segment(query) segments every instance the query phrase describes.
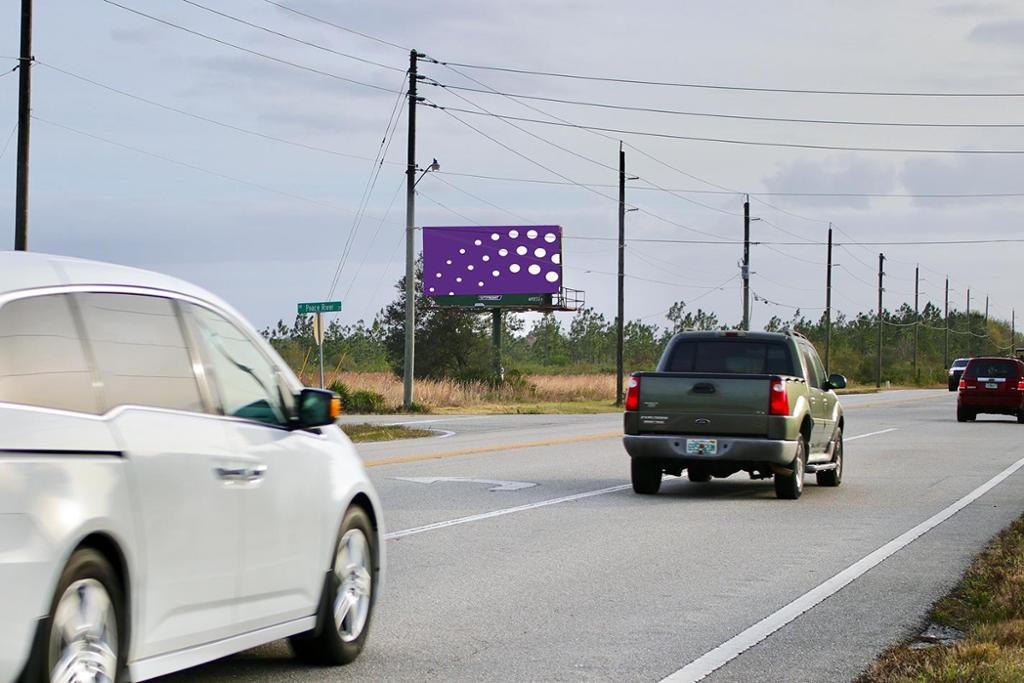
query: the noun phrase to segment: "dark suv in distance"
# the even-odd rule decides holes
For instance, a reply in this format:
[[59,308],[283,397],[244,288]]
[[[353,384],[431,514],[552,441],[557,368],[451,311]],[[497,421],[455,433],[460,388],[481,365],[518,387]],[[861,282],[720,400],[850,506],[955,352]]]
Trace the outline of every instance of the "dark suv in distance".
[[1019,423],[1024,423],[1024,362],[1014,358],[1000,357],[984,357],[971,359],[967,365],[959,384],[959,391],[957,405],[957,418],[959,422],[974,420],[981,413],[1009,415],[1016,416]]
[[957,391],[960,380],[967,365],[970,360],[969,358],[959,358],[954,360],[948,371],[948,389],[950,392]]

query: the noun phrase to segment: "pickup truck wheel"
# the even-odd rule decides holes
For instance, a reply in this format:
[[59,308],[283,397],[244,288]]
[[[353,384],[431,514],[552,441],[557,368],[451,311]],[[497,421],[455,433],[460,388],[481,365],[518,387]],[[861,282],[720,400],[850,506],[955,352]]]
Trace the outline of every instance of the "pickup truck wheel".
[[822,486],[835,487],[840,485],[842,479],[843,469],[843,437],[842,430],[838,428],[834,446],[833,462],[836,464],[836,468],[832,470],[821,471],[816,473],[817,485]]
[[711,480],[711,475],[704,467],[696,466],[689,466],[687,469],[687,476],[690,482],[699,483],[705,483]]
[[662,471],[660,467],[636,458],[631,459],[631,476],[632,486],[635,493],[645,495],[650,495],[657,494],[660,488],[662,477]]
[[797,440],[797,449],[795,458],[789,466],[793,473],[789,475],[774,474],[774,484],[777,497],[781,499],[795,500],[801,496],[803,489],[806,458],[806,444],[803,438]]

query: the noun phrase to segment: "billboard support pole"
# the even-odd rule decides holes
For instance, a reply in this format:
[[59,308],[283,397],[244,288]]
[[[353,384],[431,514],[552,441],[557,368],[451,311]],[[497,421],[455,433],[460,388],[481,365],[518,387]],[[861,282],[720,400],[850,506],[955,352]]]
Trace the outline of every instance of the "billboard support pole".
[[503,335],[503,313],[501,309],[496,308],[492,310],[492,336],[493,344],[494,380],[496,385],[500,385],[503,381],[502,337]]
[[417,67],[419,55],[415,49],[410,52],[408,108],[407,193],[406,224],[406,264],[405,287],[406,304],[405,319],[405,338],[403,376],[403,405],[406,410],[412,409],[413,399],[415,336],[415,239],[414,225],[416,173],[415,150],[417,87]]

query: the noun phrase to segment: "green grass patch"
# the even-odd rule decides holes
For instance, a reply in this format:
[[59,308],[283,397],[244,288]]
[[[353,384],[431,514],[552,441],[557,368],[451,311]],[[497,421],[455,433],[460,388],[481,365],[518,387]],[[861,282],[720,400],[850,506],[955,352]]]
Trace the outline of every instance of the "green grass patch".
[[435,434],[430,430],[410,428],[399,425],[388,425],[363,423],[364,424],[346,424],[340,425],[342,429],[353,442],[372,442],[429,437]]
[[1024,517],[997,536],[975,560],[953,591],[934,606],[931,613],[932,621],[959,629],[967,635],[960,643],[915,650],[906,645],[897,646],[883,653],[856,683],[957,683],[963,681],[974,683],[1007,683],[1024,681]]

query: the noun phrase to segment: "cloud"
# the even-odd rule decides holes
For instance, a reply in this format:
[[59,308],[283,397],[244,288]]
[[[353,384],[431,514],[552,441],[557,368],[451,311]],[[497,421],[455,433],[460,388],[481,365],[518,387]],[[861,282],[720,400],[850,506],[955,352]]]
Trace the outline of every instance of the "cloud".
[[[1024,190],[1019,178],[1024,177],[1024,160],[1010,156],[978,158],[965,156],[950,160],[931,158],[908,159],[899,175],[899,179],[908,193],[921,194],[1017,193]],[[916,199],[913,203],[933,207],[954,203],[960,206],[967,200]],[[973,206],[998,201],[977,199]]]
[[1008,20],[1002,21],[985,22],[977,25],[968,35],[968,40],[975,43],[1002,44],[1018,47],[1024,43],[1024,20]]
[[973,2],[969,3],[953,3],[941,6],[935,9],[938,13],[953,16],[963,16],[1000,13],[1006,9],[1004,5],[997,3],[988,3]]
[[[771,192],[841,193],[883,193],[896,191],[896,170],[891,164],[857,157],[819,161],[800,159],[782,167],[773,175],[764,180],[765,187]],[[870,199],[862,197],[801,197],[791,199],[795,203],[808,206],[857,209],[862,210],[870,207]]]

